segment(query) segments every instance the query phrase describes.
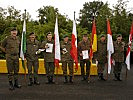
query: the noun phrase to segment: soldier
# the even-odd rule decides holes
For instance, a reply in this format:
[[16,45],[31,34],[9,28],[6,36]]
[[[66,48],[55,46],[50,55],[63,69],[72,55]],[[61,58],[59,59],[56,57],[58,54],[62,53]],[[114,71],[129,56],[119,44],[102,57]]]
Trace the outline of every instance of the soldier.
[[[27,43],[26,46],[26,51],[27,49],[26,53],[27,67],[28,68],[29,80],[28,86],[32,86],[33,85],[33,81],[32,77],[34,77],[34,84],[39,85],[41,84],[38,82],[38,70],[39,66],[38,55],[36,53],[39,48],[40,44],[39,46],[39,41],[38,41],[35,39],[36,37],[34,33],[33,32],[29,34],[29,38],[26,43]],[[32,65],[34,69],[34,74],[32,74]]]
[[125,44],[126,43],[122,42],[122,36],[120,33],[117,37],[117,39],[114,43],[114,51],[113,58],[115,62],[114,71],[115,80],[114,78],[115,82],[116,80],[121,81],[122,81],[120,78],[121,71],[122,67],[122,65],[124,62],[124,50]]
[[[89,57],[90,45],[90,41],[88,39],[88,35],[86,34],[83,35],[83,40],[78,43],[78,53],[80,57],[80,63],[81,69],[81,73],[83,80],[81,81],[87,80],[90,73],[90,62]],[[82,54],[86,53],[87,54],[85,58],[84,59],[84,55]],[[85,70],[84,69],[86,63],[86,73],[85,75]]]
[[49,32],[46,37],[47,37],[47,40],[42,42],[42,46],[40,46],[44,49],[46,49],[44,52],[44,63],[46,71],[46,75],[47,75],[48,82],[46,82],[47,84],[54,83],[53,79],[55,67],[54,64],[54,40],[52,38],[52,34],[53,33]]
[[[11,35],[4,39],[3,43],[2,41],[2,46],[5,50],[6,54],[6,61],[8,73],[9,83],[9,90],[14,90],[15,88],[19,88],[22,86],[18,84],[18,80],[19,64],[19,53],[20,41],[18,36],[17,35],[17,29],[15,28],[14,27],[11,31]],[[14,86],[13,83],[13,78],[14,80]]]
[[98,62],[98,67],[97,65],[98,69],[98,74],[99,80],[101,80],[105,81],[104,76],[103,78],[103,73],[105,65],[107,61],[107,46],[105,38],[106,40],[106,38],[104,34],[103,33],[100,37],[100,41],[98,41],[97,52],[94,53],[94,57]]
[[69,70],[70,79],[69,82],[72,83],[73,83],[72,76],[73,78],[73,62],[72,58],[70,54],[71,46],[71,41],[70,43],[69,38],[66,34],[64,37],[64,41],[62,42],[61,43],[61,52],[62,56],[61,57],[62,64],[63,74],[65,78],[65,79],[64,83],[68,83],[67,67],[68,64]]

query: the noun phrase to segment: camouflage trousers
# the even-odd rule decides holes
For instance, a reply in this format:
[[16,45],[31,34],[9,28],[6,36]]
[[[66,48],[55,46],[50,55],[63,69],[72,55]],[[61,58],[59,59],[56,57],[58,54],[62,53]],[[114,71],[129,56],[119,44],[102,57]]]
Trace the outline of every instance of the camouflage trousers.
[[54,71],[55,69],[54,62],[43,62],[45,63],[44,66],[45,64],[46,75],[49,76],[54,76]]
[[103,73],[105,66],[106,63],[104,62],[98,62],[98,66],[97,64],[98,69],[98,73]]
[[67,76],[67,65],[69,69],[69,75],[72,76],[73,76],[73,61],[64,61],[66,62],[62,62],[63,75],[66,76]]
[[122,66],[122,62],[115,62],[114,71],[113,70],[114,74],[118,74],[121,73]]
[[6,56],[6,62],[8,74],[8,77],[9,81],[17,80],[18,79],[19,65],[19,58],[17,54],[16,56],[12,55],[8,56],[10,55]]
[[[39,63],[38,59],[34,61],[28,61],[27,59],[27,66],[29,78],[33,78],[31,77],[37,78],[38,77],[38,73]],[[32,72],[33,70],[33,74]]]
[[[87,76],[88,77],[90,73],[90,61],[88,60],[80,60],[81,73],[82,77]],[[85,63],[86,65],[86,75],[85,72]]]

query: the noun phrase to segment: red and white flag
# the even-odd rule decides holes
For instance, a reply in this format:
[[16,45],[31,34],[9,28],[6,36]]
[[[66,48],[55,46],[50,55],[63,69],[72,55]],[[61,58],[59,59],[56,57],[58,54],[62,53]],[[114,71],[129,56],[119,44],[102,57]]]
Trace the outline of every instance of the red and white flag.
[[73,59],[76,65],[76,69],[78,69],[78,60],[77,47],[77,37],[76,26],[76,22],[77,21],[73,20],[73,30],[72,34],[71,47],[71,52],[70,52]]
[[108,74],[110,74],[111,70],[111,62],[112,64],[111,54],[114,53],[114,49],[112,37],[112,31],[111,33],[110,23],[108,19],[107,20],[107,44],[108,58]]
[[130,56],[131,46],[133,34],[133,23],[132,23],[130,31],[129,40],[128,47],[126,55],[126,59],[125,63],[127,64],[127,69],[130,70]]
[[59,61],[61,60],[60,49],[59,35],[58,30],[58,20],[56,16],[56,21],[55,25],[54,36],[55,50],[55,59],[54,63],[55,61],[55,66],[59,67]]

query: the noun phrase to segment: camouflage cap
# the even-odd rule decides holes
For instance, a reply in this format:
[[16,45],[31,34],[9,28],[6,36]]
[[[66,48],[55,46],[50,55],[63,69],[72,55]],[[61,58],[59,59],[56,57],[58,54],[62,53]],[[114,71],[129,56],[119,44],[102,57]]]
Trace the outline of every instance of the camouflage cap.
[[121,36],[123,35],[119,34],[115,37],[119,38],[117,37],[123,37]]
[[100,38],[105,37],[106,37],[105,34],[101,34],[100,37]]
[[69,36],[66,34],[62,37],[65,38]]
[[11,31],[17,31],[17,29],[18,28],[15,27],[11,28]]
[[82,35],[84,36],[82,37],[88,37],[88,34],[86,33]]

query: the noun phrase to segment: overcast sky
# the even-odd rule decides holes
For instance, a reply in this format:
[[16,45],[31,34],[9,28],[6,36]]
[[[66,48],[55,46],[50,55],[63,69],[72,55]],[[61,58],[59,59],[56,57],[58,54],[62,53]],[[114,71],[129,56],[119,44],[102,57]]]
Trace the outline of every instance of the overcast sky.
[[[86,2],[93,1],[95,0],[0,0],[0,7],[7,8],[9,6],[13,6],[17,9],[22,11],[20,12],[24,12],[24,8],[25,9],[30,13],[32,19],[37,20],[38,20],[37,16],[38,16],[37,8],[38,9],[41,7],[46,6],[50,6],[48,5],[54,6],[54,7],[59,9],[59,13],[67,15],[69,15],[67,16],[71,19],[73,19],[73,12],[76,11],[76,18],[80,17],[79,16],[79,12],[81,8],[82,10],[83,6],[83,4]],[[111,8],[113,4],[114,6],[117,2],[117,0],[99,0],[105,2],[109,1],[108,2],[110,5]],[[133,0],[129,0],[128,7],[126,8],[131,9],[132,6],[133,8]]]

